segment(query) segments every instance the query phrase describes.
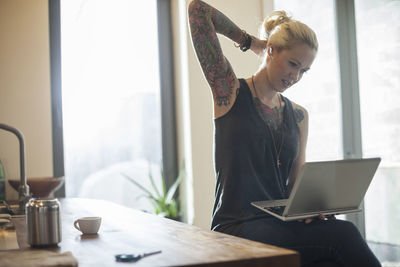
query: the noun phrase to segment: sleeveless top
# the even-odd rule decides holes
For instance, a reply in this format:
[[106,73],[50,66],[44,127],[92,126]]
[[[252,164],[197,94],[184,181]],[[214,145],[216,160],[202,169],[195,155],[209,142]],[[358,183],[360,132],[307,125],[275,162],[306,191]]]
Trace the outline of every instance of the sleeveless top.
[[[212,221],[212,230],[216,230],[225,225],[233,224],[259,217],[266,217],[271,216],[249,204],[256,201],[279,199],[287,198],[286,193],[286,184],[294,161],[297,157],[299,149],[299,128],[296,122],[291,101],[282,96],[284,102],[283,119],[283,136],[284,140],[280,157],[281,166],[277,167],[277,160],[272,137],[266,124],[256,108],[252,94],[249,87],[244,79],[239,79],[240,85],[235,102],[230,110],[224,115],[214,120],[215,133],[214,142],[216,182],[215,199]],[[277,149],[279,149],[282,135],[271,127]]]

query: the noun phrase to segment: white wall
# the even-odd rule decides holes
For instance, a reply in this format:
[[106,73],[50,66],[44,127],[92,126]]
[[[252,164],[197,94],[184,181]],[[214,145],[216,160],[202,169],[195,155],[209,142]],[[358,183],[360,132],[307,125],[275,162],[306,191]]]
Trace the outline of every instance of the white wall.
[[[188,221],[205,229],[210,229],[214,198],[215,182],[215,176],[213,162],[213,128],[212,97],[211,92],[202,73],[191,43],[186,14],[189,0],[175,0],[172,9],[181,8],[179,20],[174,18],[175,43],[182,37],[181,43],[175,45],[175,52],[177,99],[179,105],[178,122],[181,158],[192,159],[192,166],[186,164],[190,179],[186,187],[194,195],[186,194],[188,206],[187,211],[192,204],[194,214],[189,213]],[[251,34],[258,36],[258,28],[266,14],[272,10],[272,1],[254,0],[247,1],[237,0],[207,0],[206,2],[217,8],[234,21],[237,25]],[[235,72],[238,77],[249,77],[258,69],[259,59],[250,51],[244,53],[234,47],[233,42],[222,36],[220,40],[225,55],[233,66]]]
[[[51,112],[49,63],[48,0],[27,1],[23,0],[0,0],[0,7],[0,122],[17,128],[25,135],[27,177],[51,176],[53,172],[52,165]],[[13,134],[0,129],[0,159],[4,162],[7,178],[19,179],[19,145],[17,139]],[[17,198],[16,192],[11,188],[7,187],[7,198]]]

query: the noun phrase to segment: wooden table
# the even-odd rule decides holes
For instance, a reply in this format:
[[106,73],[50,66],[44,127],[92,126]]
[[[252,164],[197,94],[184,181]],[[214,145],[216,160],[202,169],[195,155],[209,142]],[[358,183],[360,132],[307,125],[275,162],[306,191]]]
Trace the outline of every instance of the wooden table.
[[[162,250],[162,253],[144,258],[134,264],[134,266],[248,266],[299,266],[299,256],[296,252],[212,231],[206,230],[187,224],[163,218],[125,207],[104,200],[74,199],[61,199],[62,235],[62,242],[55,248],[50,249],[59,252],[71,251],[78,261],[80,266],[124,266],[128,264],[116,262],[114,255],[124,253],[139,253]],[[93,236],[83,235],[73,227],[73,223],[77,218],[87,216],[102,216],[102,224],[98,234]],[[10,249],[11,244],[10,237],[13,231],[8,231],[8,238],[4,231],[0,238],[0,249]],[[30,249],[28,245],[21,245],[20,249]]]

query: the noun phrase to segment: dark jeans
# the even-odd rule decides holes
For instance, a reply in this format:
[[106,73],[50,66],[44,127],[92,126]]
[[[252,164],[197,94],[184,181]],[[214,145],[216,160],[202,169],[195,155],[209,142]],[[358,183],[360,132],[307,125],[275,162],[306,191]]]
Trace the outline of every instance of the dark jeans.
[[360,234],[358,230],[351,222],[333,219],[327,220],[315,220],[308,224],[297,221],[286,222],[273,218],[258,218],[237,224],[220,227],[217,231],[268,244],[295,250],[299,252],[302,266],[361,266],[365,267],[370,266],[381,266],[381,265]]

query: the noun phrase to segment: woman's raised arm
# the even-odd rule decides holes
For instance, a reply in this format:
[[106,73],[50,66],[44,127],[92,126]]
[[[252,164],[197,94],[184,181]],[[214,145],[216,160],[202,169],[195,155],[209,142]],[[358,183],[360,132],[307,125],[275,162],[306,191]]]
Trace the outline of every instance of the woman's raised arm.
[[214,105],[215,117],[223,116],[231,108],[236,97],[235,89],[239,88],[239,82],[229,62],[223,54],[217,35],[217,33],[224,35],[237,43],[241,43],[246,34],[228,18],[216,9],[200,0],[193,0],[189,5],[188,14],[192,40],[196,53],[204,74],[212,90],[214,101]]

